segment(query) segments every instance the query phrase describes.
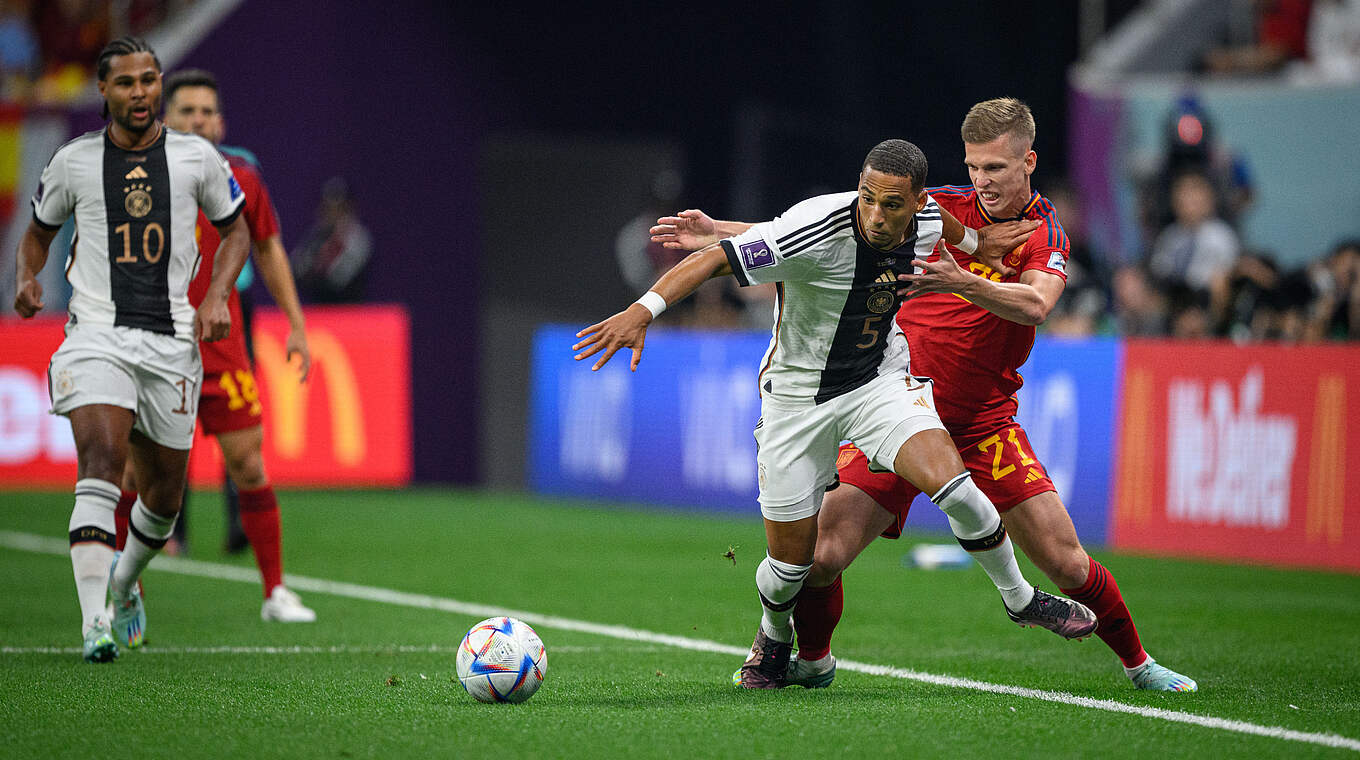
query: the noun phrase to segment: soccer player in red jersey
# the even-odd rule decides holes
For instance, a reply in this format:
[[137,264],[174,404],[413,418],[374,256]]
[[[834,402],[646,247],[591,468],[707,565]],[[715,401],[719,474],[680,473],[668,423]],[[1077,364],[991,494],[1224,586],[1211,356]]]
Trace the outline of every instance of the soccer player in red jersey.
[[[1033,347],[1036,325],[1043,323],[1063,292],[1069,244],[1050,202],[1031,188],[1030,177],[1036,166],[1034,118],[1026,105],[1010,97],[977,103],[966,116],[961,129],[971,185],[930,188],[935,200],[970,228],[1022,218],[1040,221],[1028,241],[1002,260],[1011,273],[998,272],[959,250],[942,245],[915,275],[906,275],[908,300],[896,317],[908,338],[914,371],[937,381],[936,407],[975,480],[1001,513],[1015,544],[1065,593],[1096,611],[1099,622],[1096,632],[1117,655],[1137,688],[1167,691],[1195,691],[1196,682],[1155,662],[1144,649],[1114,576],[1083,550],[1068,512],[1014,417],[1022,379],[1018,371]],[[846,446],[838,470],[842,485],[827,495],[822,515],[816,567],[794,614],[801,649],[799,665],[810,681],[834,673],[829,643],[843,603],[840,573],[877,535],[898,536],[916,491],[894,474],[871,472],[863,453]]]
[[[280,517],[276,495],[265,471],[262,455],[262,404],[247,351],[244,330],[237,329],[226,340],[199,344],[204,370],[198,417],[204,432],[217,438],[229,476],[238,488],[242,528],[252,547],[262,577],[265,600],[260,614],[264,621],[313,622],[316,614],[283,584]],[[300,382],[308,378],[311,361],[302,311],[281,237],[279,222],[267,188],[253,163],[235,151],[222,150],[247,200],[245,213],[261,277],[291,325],[285,348],[289,359],[295,354],[300,357]],[[225,131],[217,83],[209,72],[185,69],[170,76],[166,82],[166,124],[176,130],[194,133],[219,146]],[[196,228],[202,260],[188,291],[190,302],[197,305],[205,295],[220,237],[201,215]],[[244,324],[239,295],[233,287],[230,292],[229,307],[234,325]],[[127,489],[120,502],[119,541],[126,531],[120,515],[124,504],[132,505],[136,492]]]
[[[927,192],[969,229],[1002,222],[1030,219],[1039,223],[1025,242],[1003,258],[1000,271],[944,241],[914,275],[902,275],[908,298],[896,315],[910,345],[912,373],[934,379],[937,409],[973,479],[1001,513],[1015,544],[1065,593],[1095,611],[1099,622],[1096,632],[1118,656],[1137,688],[1167,691],[1196,691],[1196,682],[1155,662],[1145,651],[1113,575],[1084,551],[1065,507],[1014,416],[1022,380],[1018,372],[1033,346],[1036,326],[1045,320],[1064,289],[1068,242],[1051,204],[1031,188],[1030,177],[1037,163],[1034,119],[1027,105],[1010,97],[980,102],[969,111],[961,129],[972,186],[931,187]],[[871,472],[864,454],[847,444],[838,461],[839,486],[826,495],[819,518],[814,564],[793,611],[800,652],[790,666],[789,683],[811,687],[828,686],[834,677],[835,658],[830,654],[830,638],[843,610],[842,570],[878,536],[898,537],[916,490],[892,472]],[[701,232],[710,224],[726,234],[744,225],[710,220],[697,211],[661,219],[653,231],[662,242],[680,244],[676,233],[689,226]]]

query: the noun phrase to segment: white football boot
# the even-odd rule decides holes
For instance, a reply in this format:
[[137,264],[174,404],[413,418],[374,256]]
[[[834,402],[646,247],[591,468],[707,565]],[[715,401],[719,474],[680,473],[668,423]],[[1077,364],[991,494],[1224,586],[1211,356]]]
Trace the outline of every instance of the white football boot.
[[130,594],[124,597],[113,590],[113,575],[122,552],[116,552],[110,569],[109,592],[110,604],[108,610],[112,617],[111,624],[112,632],[118,641],[131,649],[142,647],[144,641],[144,636],[147,620],[139,584],[134,584]]
[[269,597],[263,604],[261,611],[261,618],[265,621],[290,622],[314,622],[316,618],[315,611],[303,605],[298,595],[282,585],[278,585],[272,591]]
[[106,616],[98,616],[83,634],[83,657],[87,662],[96,663],[110,662],[119,656],[119,652],[111,630],[111,626]]

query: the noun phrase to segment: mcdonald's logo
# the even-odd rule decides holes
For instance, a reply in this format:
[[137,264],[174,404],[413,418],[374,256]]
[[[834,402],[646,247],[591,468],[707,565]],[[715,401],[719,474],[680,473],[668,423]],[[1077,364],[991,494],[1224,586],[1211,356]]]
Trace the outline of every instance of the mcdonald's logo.
[[256,363],[268,387],[270,398],[270,433],[275,451],[284,459],[299,459],[304,455],[307,444],[307,419],[311,389],[319,383],[325,386],[332,433],[331,447],[337,464],[351,468],[364,462],[367,448],[360,386],[347,350],[333,332],[323,329],[308,332],[308,341],[313,359],[312,376],[307,383],[298,383],[297,369],[288,363],[284,346],[275,336],[261,332],[255,337]]

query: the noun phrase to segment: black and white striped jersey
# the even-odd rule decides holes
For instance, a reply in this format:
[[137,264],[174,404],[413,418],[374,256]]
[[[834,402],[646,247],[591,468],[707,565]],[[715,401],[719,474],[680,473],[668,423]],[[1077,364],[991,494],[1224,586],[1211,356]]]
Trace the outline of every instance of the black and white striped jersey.
[[71,215],[75,215],[76,239],[66,273],[74,291],[67,308],[73,323],[135,327],[158,333],[192,338],[194,310],[188,300],[188,287],[200,262],[194,226],[200,209],[216,224],[228,224],[244,209],[244,195],[221,154],[205,139],[165,128],[155,143],[137,152],[120,148],[109,139],[107,129],[85,134],[63,145],[48,163],[32,203],[35,222],[48,230],[58,227]]
[[773,221],[757,224],[743,234],[721,241],[735,277],[742,286],[774,282],[777,288],[773,334],[761,366],[760,385],[764,395],[784,402],[818,404],[860,387],[879,375],[908,368],[908,345],[894,318],[899,304],[897,274],[910,272],[914,258],[929,256],[942,232],[941,212],[932,198],[917,215],[904,243],[892,251],[877,250],[862,237],[856,217],[857,191],[815,197],[798,204]]

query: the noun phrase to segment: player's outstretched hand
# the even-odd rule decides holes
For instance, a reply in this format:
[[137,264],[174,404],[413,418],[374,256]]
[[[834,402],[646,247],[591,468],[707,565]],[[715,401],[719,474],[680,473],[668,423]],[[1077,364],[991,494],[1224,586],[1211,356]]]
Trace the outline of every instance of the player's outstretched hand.
[[652,318],[651,313],[642,304],[634,303],[624,310],[601,322],[584,329],[575,335],[582,340],[572,346],[573,351],[579,351],[574,358],[578,361],[586,359],[600,352],[604,352],[591,368],[593,372],[604,366],[619,349],[632,348],[631,370],[635,372],[640,362],[647,328]]
[[1020,220],[993,224],[978,229],[978,248],[973,257],[1004,277],[1015,273],[1015,269],[1004,264],[1004,257],[1023,244],[1040,225],[1038,220]]
[[25,319],[32,317],[45,306],[42,298],[43,288],[36,278],[30,278],[23,281],[16,293],[14,307],[17,313]]
[[305,383],[309,378],[312,360],[305,330],[301,328],[291,329],[286,342],[286,360],[291,361],[294,354],[300,356],[300,370],[299,383]]
[[194,327],[195,339],[206,342],[213,342],[224,339],[230,334],[230,313],[225,299],[213,298],[210,294],[195,312]]
[[897,275],[900,284],[897,293],[906,300],[928,293],[960,293],[970,282],[976,276],[962,269],[947,249],[940,247],[940,259],[934,261],[916,260],[916,268],[923,271]]
[[717,234],[715,221],[701,210],[687,209],[675,215],[658,218],[656,224],[649,230],[652,242],[662,243],[664,248],[696,251],[718,242],[722,238]]

